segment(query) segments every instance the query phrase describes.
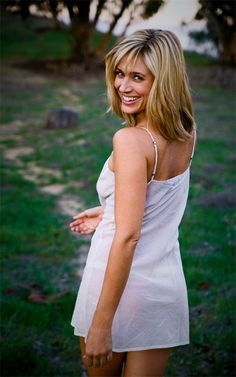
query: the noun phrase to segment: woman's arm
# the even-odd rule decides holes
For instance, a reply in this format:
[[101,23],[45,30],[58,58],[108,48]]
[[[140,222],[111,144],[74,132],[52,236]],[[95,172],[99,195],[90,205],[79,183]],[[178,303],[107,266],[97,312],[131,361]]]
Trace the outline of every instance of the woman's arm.
[[101,366],[111,358],[111,350],[112,346],[111,337],[111,329],[113,318],[126,284],[129,274],[136,245],[139,238],[140,234],[145,202],[147,182],[147,161],[143,150],[142,145],[136,135],[136,129],[126,129],[119,130],[115,135],[113,141],[113,153],[115,172],[115,214],[116,230],[109,255],[108,263],[105,274],[102,290],[93,320],[86,342],[86,353],[84,357],[85,366]]

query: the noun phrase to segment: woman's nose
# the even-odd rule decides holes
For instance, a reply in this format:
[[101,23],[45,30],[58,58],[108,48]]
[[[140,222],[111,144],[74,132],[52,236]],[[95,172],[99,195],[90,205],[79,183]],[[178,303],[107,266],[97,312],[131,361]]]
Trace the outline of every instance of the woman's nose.
[[124,93],[127,92],[125,93],[132,91],[132,89],[131,84],[129,78],[124,77],[120,84],[119,90]]

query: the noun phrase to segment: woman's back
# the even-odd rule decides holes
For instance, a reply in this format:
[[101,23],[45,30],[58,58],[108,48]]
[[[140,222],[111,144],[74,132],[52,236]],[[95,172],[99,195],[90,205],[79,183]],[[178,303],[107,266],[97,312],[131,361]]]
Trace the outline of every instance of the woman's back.
[[192,150],[193,152],[195,141],[195,136],[193,135],[189,140],[185,141],[180,141],[176,140],[171,142],[166,141],[160,134],[157,138],[158,150],[158,156],[157,171],[154,179],[159,180],[166,180],[179,175],[183,173],[188,167],[191,160]]
[[[168,141],[155,131],[147,129],[146,127],[138,126],[132,131],[136,133],[137,140],[140,144],[140,147],[144,156],[147,160],[147,177],[159,181],[163,180],[164,181],[177,176],[183,173],[188,168],[191,161],[195,145],[196,137],[195,131],[193,131],[192,135],[187,141],[178,141],[180,140]],[[109,168],[114,172],[114,165],[112,154],[109,163]],[[152,174],[156,161],[155,174],[153,178]],[[154,149],[152,143],[156,143],[156,149]],[[146,137],[144,134],[146,130]]]

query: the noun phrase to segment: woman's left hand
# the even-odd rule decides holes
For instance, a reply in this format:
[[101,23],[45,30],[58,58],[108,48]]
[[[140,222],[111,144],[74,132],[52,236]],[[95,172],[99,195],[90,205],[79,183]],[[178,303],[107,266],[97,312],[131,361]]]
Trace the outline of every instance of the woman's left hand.
[[112,345],[111,328],[105,328],[99,327],[92,325],[90,328],[86,342],[85,354],[83,356],[83,362],[86,367],[92,367],[99,368],[107,363],[112,360]]

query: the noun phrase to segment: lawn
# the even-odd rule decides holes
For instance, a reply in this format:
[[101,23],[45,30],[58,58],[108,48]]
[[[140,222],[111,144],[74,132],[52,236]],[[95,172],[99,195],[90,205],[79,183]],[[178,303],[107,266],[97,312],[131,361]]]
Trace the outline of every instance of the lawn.
[[[12,21],[2,24],[2,66],[1,93],[2,97],[0,137],[1,141],[1,352],[1,376],[79,377],[82,372],[79,356],[78,339],[74,337],[70,322],[82,269],[91,238],[72,235],[68,228],[71,216],[79,210],[98,203],[95,186],[100,169],[111,150],[112,135],[121,126],[121,122],[106,112],[106,90],[102,75],[85,75],[68,79],[66,75],[46,74],[22,67],[22,60],[37,59],[45,52],[44,57],[65,57],[69,50],[69,38],[63,34],[38,35],[28,30],[17,18],[13,26]],[[186,57],[189,70],[198,129],[198,141],[192,167],[189,201],[180,231],[181,251],[189,295],[191,344],[174,349],[165,377],[188,377],[193,376],[210,377],[235,376],[234,363],[235,325],[235,255],[235,99],[233,91],[219,80],[201,80],[202,76],[211,78],[216,66],[207,58],[187,53]],[[48,110],[62,106],[69,107],[79,112],[79,124],[77,128],[64,130],[49,130],[45,128]],[[25,44],[19,43],[21,37]]]

